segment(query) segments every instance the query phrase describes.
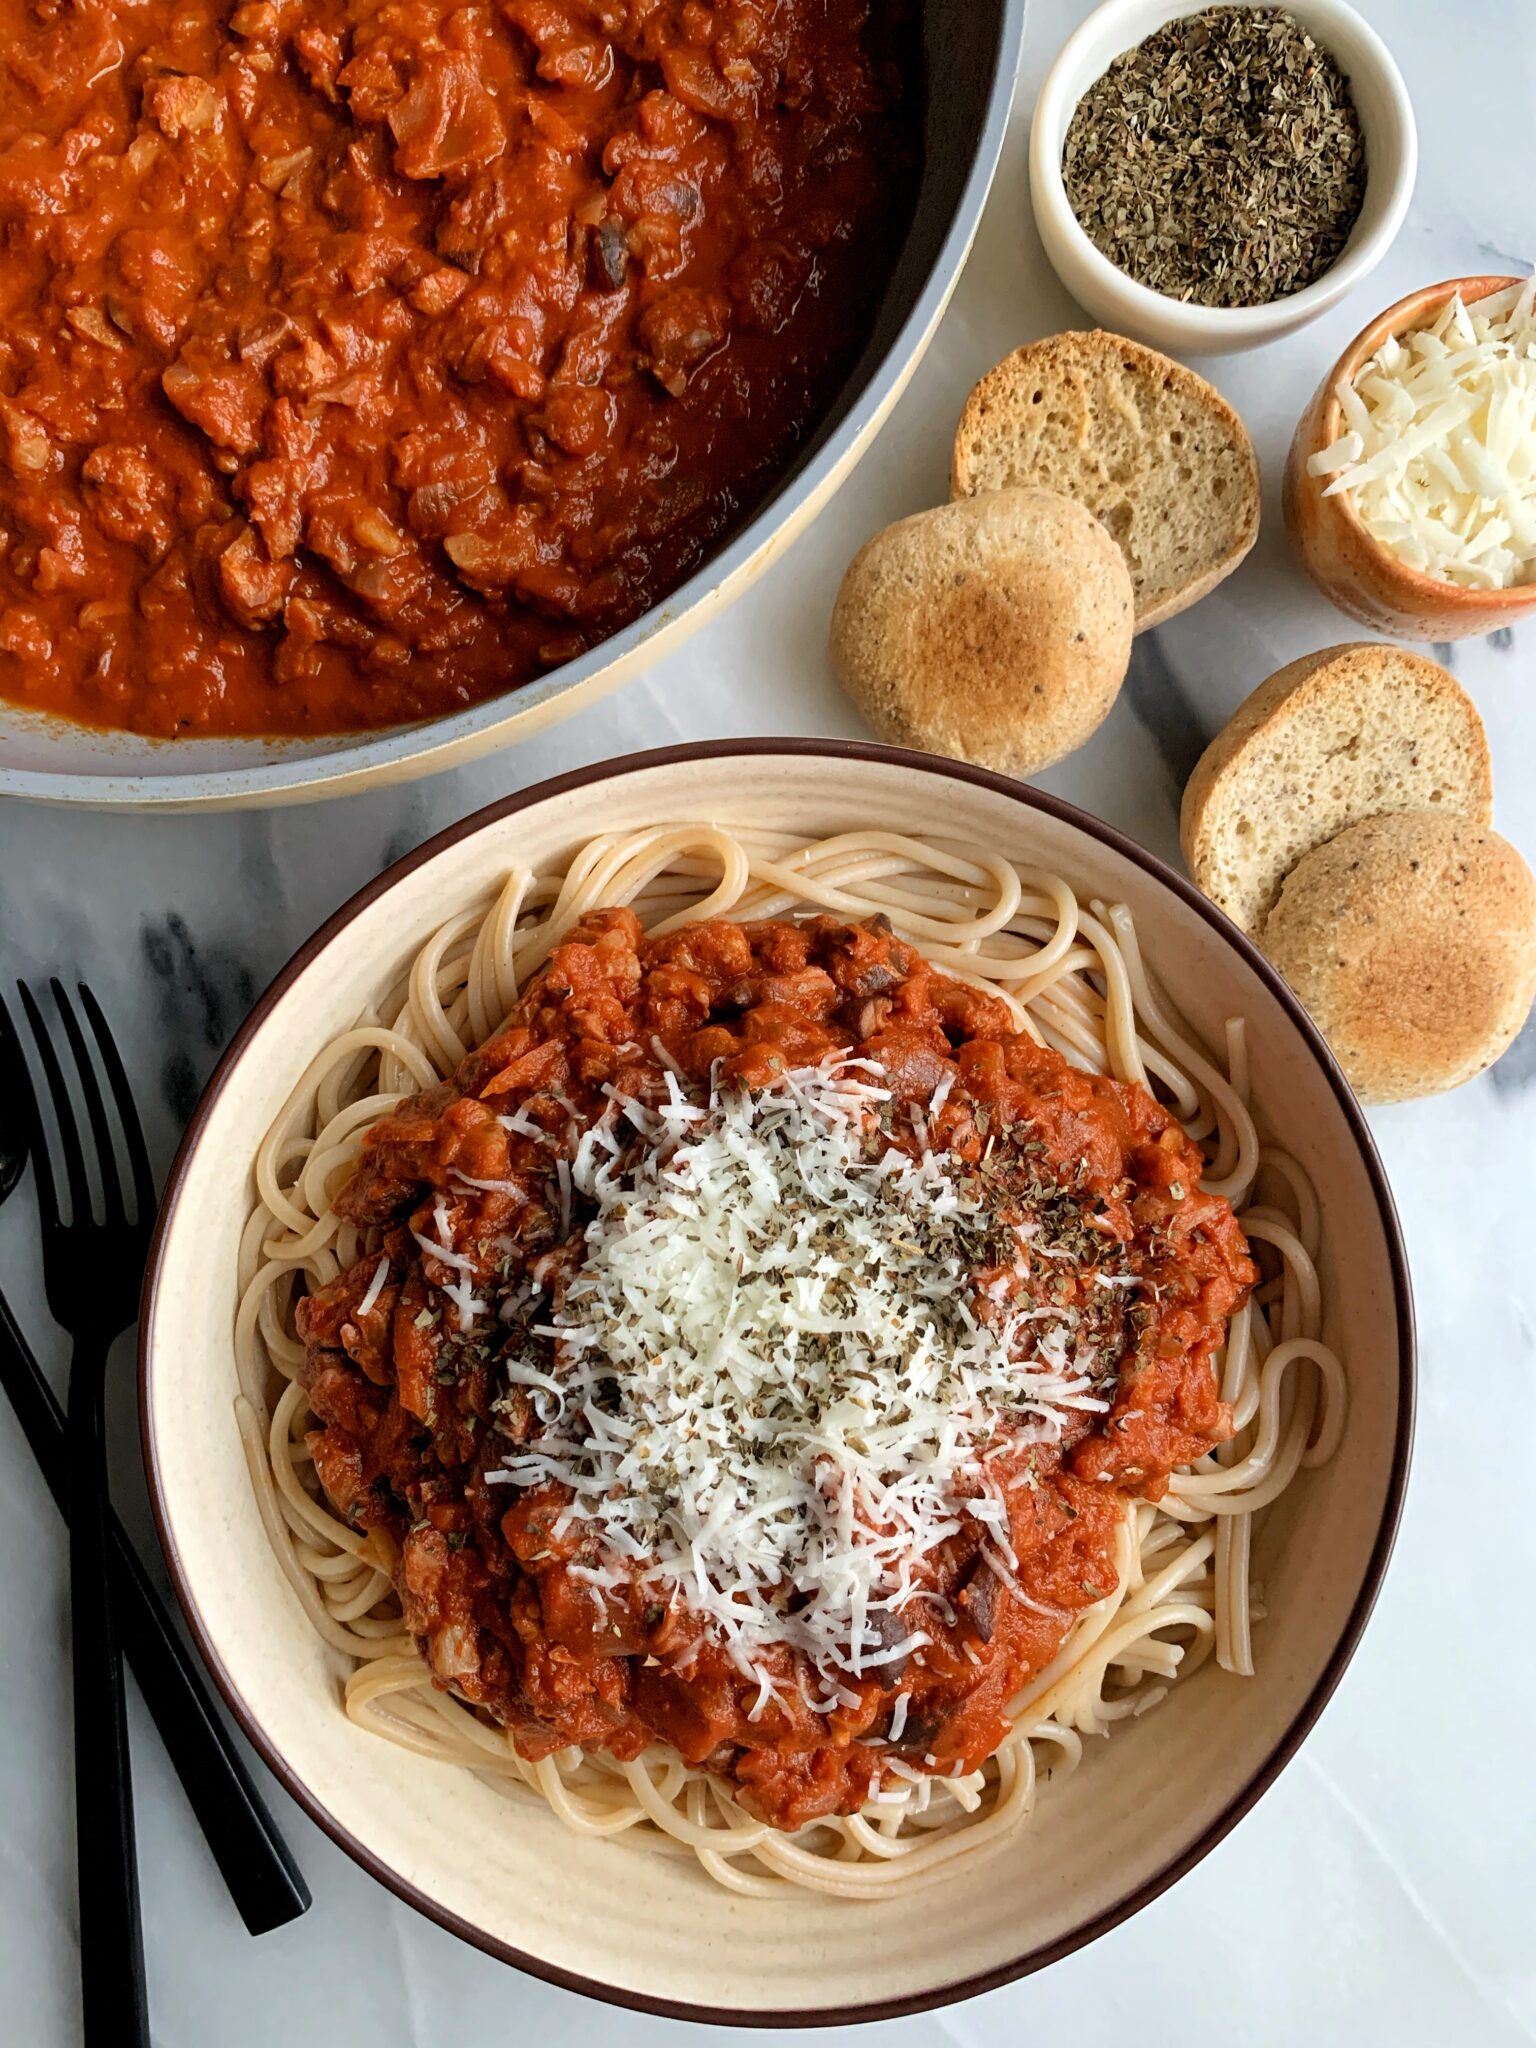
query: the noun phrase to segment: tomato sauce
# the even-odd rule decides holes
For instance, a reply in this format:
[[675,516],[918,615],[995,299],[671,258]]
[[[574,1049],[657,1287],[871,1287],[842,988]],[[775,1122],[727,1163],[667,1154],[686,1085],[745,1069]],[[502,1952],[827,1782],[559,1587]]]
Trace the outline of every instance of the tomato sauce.
[[[648,940],[628,910],[591,913],[553,955],[503,1029],[446,1082],[375,1124],[337,1206],[348,1218],[381,1226],[390,1270],[380,1287],[376,1252],[299,1305],[317,1474],[340,1513],[389,1537],[405,1616],[438,1681],[506,1727],[532,1759],[573,1743],[631,1758],[656,1740],[730,1781],[744,1806],[783,1828],[860,1806],[893,1758],[920,1772],[975,1769],[1003,1740],[1008,1700],[1055,1656],[1079,1612],[1114,1590],[1116,1537],[1130,1497],[1159,1498],[1171,1472],[1230,1435],[1212,1357],[1257,1271],[1228,1204],[1200,1191],[1201,1153],[1145,1090],[1081,1073],[1014,1030],[1000,1001],[934,972],[884,925],[707,923]],[[1057,1441],[1017,1447],[1007,1498],[1021,1603],[981,1556],[981,1533],[969,1520],[933,1554],[931,1641],[904,1665],[841,1679],[847,1697],[828,1715],[802,1705],[789,1647],[772,1650],[785,1682],[767,1708],[702,1620],[637,1580],[593,1596],[594,1524],[560,1517],[567,1497],[553,1482],[515,1494],[485,1478],[532,1429],[526,1394],[500,1392],[495,1365],[507,1331],[488,1341],[447,1334],[438,1289],[455,1278],[412,1234],[444,1231],[480,1285],[576,1268],[585,1220],[578,1211],[561,1237],[548,1146],[504,1125],[511,1111],[565,1145],[607,1106],[604,1089],[654,1101],[666,1061],[697,1085],[757,1089],[837,1048],[879,1063],[899,1110],[933,1105],[929,1142],[1006,1212],[1026,1183],[1058,1205],[1082,1250],[1037,1285],[1054,1304],[1093,1303],[1114,1337],[1106,1414],[1081,1413]],[[1093,1290],[1108,1248],[1140,1278],[1134,1295]]]
[[316,734],[449,713],[515,686],[597,643],[676,587],[782,475],[853,365],[908,221],[921,150],[921,57],[914,0],[238,0],[232,9],[203,0],[0,0],[0,694],[28,707],[151,735]]

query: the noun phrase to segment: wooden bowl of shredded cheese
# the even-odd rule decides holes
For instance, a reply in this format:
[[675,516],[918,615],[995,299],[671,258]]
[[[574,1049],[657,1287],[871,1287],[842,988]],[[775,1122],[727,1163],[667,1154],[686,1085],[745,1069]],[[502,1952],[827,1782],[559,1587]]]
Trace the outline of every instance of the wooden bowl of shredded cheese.
[[1369,627],[1411,640],[1451,641],[1496,631],[1536,608],[1536,282],[1494,274],[1449,280],[1420,290],[1389,308],[1358,335],[1323,381],[1297,426],[1284,477],[1284,513],[1294,548],[1311,579],[1342,611]]

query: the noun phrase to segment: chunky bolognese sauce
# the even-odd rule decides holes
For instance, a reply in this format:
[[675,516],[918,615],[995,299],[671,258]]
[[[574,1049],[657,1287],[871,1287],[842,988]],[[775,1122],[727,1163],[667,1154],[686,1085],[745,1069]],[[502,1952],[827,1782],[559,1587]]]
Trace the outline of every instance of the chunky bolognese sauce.
[[[336,1211],[377,1234],[373,1249],[298,1306],[316,1474],[337,1511],[384,1542],[408,1625],[439,1684],[508,1729],[530,1759],[576,1744],[626,1759],[659,1741],[728,1783],[743,1807],[782,1829],[858,1808],[893,1780],[974,1770],[1004,1739],[1009,1699],[1056,1655],[1078,1616],[1116,1586],[1116,1538],[1131,1498],[1160,1498],[1170,1474],[1231,1434],[1212,1358],[1257,1272],[1228,1203],[1200,1190],[1201,1152],[1144,1089],[1081,1072],[1016,1029],[1003,1003],[930,967],[881,920],[701,924],[649,938],[628,909],[584,915],[499,1030],[447,1083],[407,1101],[372,1127]],[[686,1361],[652,1322],[674,1234],[695,1227],[710,1200],[708,1158],[737,1174],[714,1260],[683,1257],[667,1312],[695,1329]],[[923,1375],[956,1409],[915,1455],[900,1444]],[[911,1504],[938,1472],[944,1498],[911,1538]],[[773,1284],[744,1332],[734,1297],[765,1277]],[[869,1366],[890,1323],[895,1377]],[[691,1406],[676,1398],[683,1365],[696,1383]],[[766,1256],[739,1213],[756,1206]],[[614,1253],[638,1229],[639,1266]]]
[[520,683],[602,639],[677,585],[780,475],[838,389],[867,333],[908,218],[920,150],[921,66],[914,0],[305,0],[145,0],[131,7],[0,0],[0,693],[24,705],[154,735],[321,733],[450,712]]

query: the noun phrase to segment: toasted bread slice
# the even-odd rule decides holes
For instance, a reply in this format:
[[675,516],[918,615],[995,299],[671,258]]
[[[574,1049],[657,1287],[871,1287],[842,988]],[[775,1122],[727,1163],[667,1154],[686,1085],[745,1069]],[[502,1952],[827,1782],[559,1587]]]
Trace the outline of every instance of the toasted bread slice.
[[1080,746],[1109,712],[1125,675],[1132,639],[1132,593],[1123,560],[1100,526],[1079,504],[1054,492],[1009,490],[949,503],[899,521],[870,538],[847,570],[831,619],[831,653],[838,677],[880,738],[1026,776]]
[[1492,814],[1491,764],[1484,728],[1474,705],[1448,671],[1427,658],[1397,646],[1357,641],[1331,647],[1283,667],[1250,695],[1202,755],[1184,791],[1179,831],[1186,864],[1196,885],[1247,931],[1256,933],[1294,863],[1350,825],[1385,812],[1419,808],[1442,809],[1487,826]]
[[1517,851],[1495,833],[1444,810],[1398,810],[1355,824],[1304,857],[1288,876],[1263,926],[1260,945],[1312,1013],[1361,1099],[1380,1103],[1414,1098],[1456,1087],[1492,1065],[1516,1036],[1536,996],[1536,879]]
[[978,382],[965,405],[953,445],[952,490],[955,497],[1016,485],[1049,488],[1080,500],[1100,520],[1120,548],[1132,576],[1138,631],[1159,624],[1202,598],[1239,564],[1255,542],[1260,518],[1259,471],[1251,440],[1238,415],[1211,385],[1179,363],[1118,335],[1097,330],[1059,334],[1018,349]]

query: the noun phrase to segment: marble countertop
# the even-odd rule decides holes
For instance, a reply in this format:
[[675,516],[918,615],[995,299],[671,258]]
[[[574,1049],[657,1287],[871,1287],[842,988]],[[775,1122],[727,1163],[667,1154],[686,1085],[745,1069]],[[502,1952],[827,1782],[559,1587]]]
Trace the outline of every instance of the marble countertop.
[[[1161,2021],[1187,2046],[1393,2041],[1406,2048],[1462,2037],[1495,2048],[1536,2040],[1536,1784],[1527,1741],[1536,1652],[1526,1596],[1536,1571],[1524,1429],[1536,1360],[1536,1289],[1518,1232],[1536,1143],[1536,1029],[1489,1076],[1449,1097],[1372,1115],[1409,1236],[1422,1338],[1421,1420],[1405,1522],[1378,1611],[1339,1693],[1277,1787],[1204,1864],[1130,1923],[1047,1972],[972,2003],[884,2028],[881,2040],[997,2048],[1020,2037],[1106,2044]],[[0,977],[86,976],[115,1020],[162,1170],[213,1061],[255,996],[303,937],[357,886],[443,824],[504,793],[588,761],[685,738],[860,731],[825,660],[825,624],[841,567],[874,527],[943,497],[951,426],[973,377],[1021,340],[1084,322],[1047,269],[1029,217],[1025,163],[1029,108],[1045,68],[1087,0],[1032,0],[1017,113],[979,243],[935,345],[873,451],[816,526],[731,610],[618,697],[516,749],[441,778],[302,809],[175,819],[0,807]],[[1423,282],[1489,267],[1526,270],[1536,246],[1529,168],[1530,109],[1536,104],[1536,9],[1529,0],[1356,0],[1396,53],[1418,111],[1423,157],[1417,201],[1396,247],[1363,292],[1290,342],[1205,367],[1250,423],[1265,472],[1264,532],[1246,565],[1200,607],[1140,641],[1121,701],[1091,743],[1040,781],[1175,859],[1177,796],[1199,749],[1241,698],[1281,663],[1354,632],[1302,579],[1287,555],[1277,493],[1290,428],[1322,370],[1373,311]],[[365,1878],[267,1781],[268,1793],[316,1894],[304,1921],[255,1943],[245,1937],[138,1701],[132,1724],[154,2038],[166,2048],[251,2048],[342,2039],[374,2048],[453,2048],[511,2038],[649,2048],[681,2030],[542,1986],[458,1944]],[[64,1540],[8,1410],[0,1410],[0,1963],[5,2037],[21,2048],[57,2048],[78,2038]],[[1536,625],[1446,654],[1485,716],[1495,752],[1498,826],[1536,859]],[[51,1368],[63,1353],[43,1306],[28,1193],[0,1211],[0,1284]],[[115,1444],[123,1512],[149,1544],[124,1346]]]

